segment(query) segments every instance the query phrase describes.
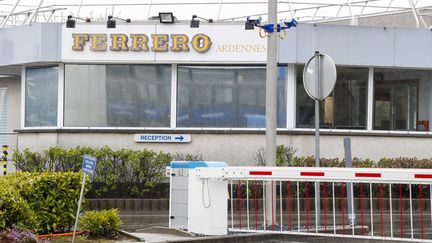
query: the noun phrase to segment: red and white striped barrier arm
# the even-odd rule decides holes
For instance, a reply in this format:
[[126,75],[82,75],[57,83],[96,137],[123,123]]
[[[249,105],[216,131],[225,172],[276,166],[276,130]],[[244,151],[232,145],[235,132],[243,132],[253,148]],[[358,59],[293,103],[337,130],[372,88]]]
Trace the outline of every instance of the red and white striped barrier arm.
[[222,168],[195,168],[197,178],[230,179],[251,179],[272,180],[276,179],[281,180],[290,180],[309,181],[313,180],[322,181],[354,181],[365,181],[369,182],[378,181],[405,183],[412,182],[427,184],[432,183],[432,169],[392,169],[370,168],[333,168],[311,167],[226,167]]

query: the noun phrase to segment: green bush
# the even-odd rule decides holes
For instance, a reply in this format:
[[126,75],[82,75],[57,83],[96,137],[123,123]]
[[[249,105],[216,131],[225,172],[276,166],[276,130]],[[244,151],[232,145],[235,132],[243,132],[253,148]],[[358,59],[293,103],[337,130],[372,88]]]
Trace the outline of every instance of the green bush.
[[26,228],[31,229],[37,229],[37,222],[34,214],[26,200],[21,196],[19,192],[13,185],[9,184],[7,177],[3,176],[4,177],[0,177],[0,185],[2,185],[0,192],[0,230],[15,225]]
[[28,223],[34,221],[39,223],[33,227],[26,225],[18,225],[30,229],[34,229],[39,233],[48,233],[69,231],[73,227],[81,186],[82,174],[70,172],[64,173],[47,173],[15,173],[4,177],[4,182],[21,198],[24,203],[20,204],[19,207],[26,211]]
[[134,197],[143,197],[158,185],[165,180],[165,167],[174,159],[179,160],[183,159],[192,160],[198,160],[202,159],[202,155],[178,154],[172,155],[168,153],[151,151],[147,149],[141,150],[122,149],[118,150],[113,150],[106,146],[101,148],[78,147],[67,150],[56,147],[51,147],[40,153],[31,151],[27,149],[20,151],[14,151],[12,158],[19,170],[33,172],[58,171],[64,172],[69,171],[77,172],[80,171],[84,153],[97,157],[96,176],[92,178],[91,188],[89,194],[95,197]]
[[[358,168],[415,168],[432,169],[432,159],[422,159],[402,157],[396,158],[383,158],[377,161],[374,161],[370,159],[354,158],[352,160],[353,167]],[[315,156],[301,157],[295,156],[296,149],[282,145],[278,145],[276,152],[276,165],[279,166],[306,167],[315,167]],[[320,158],[320,167],[345,167],[345,160],[336,158],[332,159]],[[258,166],[262,166],[265,165],[264,149],[260,148],[255,154],[255,161]]]
[[93,211],[88,211],[80,218],[79,223],[79,229],[87,231],[92,235],[103,236],[103,237],[114,238],[119,234],[120,227],[122,223],[119,216],[119,209],[109,209],[111,210]]

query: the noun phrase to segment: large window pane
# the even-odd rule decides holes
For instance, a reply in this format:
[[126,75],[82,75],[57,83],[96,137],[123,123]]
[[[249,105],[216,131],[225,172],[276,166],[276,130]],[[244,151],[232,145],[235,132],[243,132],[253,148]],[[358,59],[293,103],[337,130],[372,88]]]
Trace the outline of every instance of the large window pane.
[[382,69],[375,69],[374,74],[374,129],[381,130],[410,130],[429,131],[429,126],[430,114],[432,71],[408,70]]
[[165,127],[170,125],[170,99],[171,67],[168,65],[65,65],[65,109],[64,120],[65,126],[74,127]]
[[[367,99],[368,68],[355,68],[337,67],[337,81],[333,92],[327,98],[320,102],[320,128],[343,129],[366,129]],[[296,116],[296,123],[298,128],[310,128],[314,127],[315,115],[314,100],[307,95],[303,85],[303,65],[296,68],[297,79]]]
[[[264,67],[239,67],[179,66],[178,71],[178,100],[177,125],[180,127],[207,127],[260,128],[265,127],[265,89],[266,71]],[[286,115],[286,90],[285,86],[286,68],[281,66],[279,70],[277,102],[278,116],[277,120],[278,127],[285,127]]]
[[58,80],[58,67],[45,67],[41,68],[26,68],[25,93],[25,127],[57,126]]

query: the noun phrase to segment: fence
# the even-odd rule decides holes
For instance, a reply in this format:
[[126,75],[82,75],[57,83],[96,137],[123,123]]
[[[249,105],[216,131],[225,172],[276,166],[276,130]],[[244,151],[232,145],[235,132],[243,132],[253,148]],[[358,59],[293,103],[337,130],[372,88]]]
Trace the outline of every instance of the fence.
[[[197,178],[204,179],[218,179],[228,180],[229,199],[228,204],[228,229],[233,232],[275,232],[288,234],[315,235],[393,240],[415,240],[432,242],[432,170],[393,169],[325,168],[226,167],[224,168],[197,168]],[[265,196],[269,192],[272,196],[271,211],[271,222],[266,221]],[[315,202],[315,186],[320,187],[320,197],[318,211]],[[347,191],[352,184],[354,199],[349,201]],[[271,191],[266,192],[266,183],[271,183]],[[354,209],[348,212],[348,204]]]

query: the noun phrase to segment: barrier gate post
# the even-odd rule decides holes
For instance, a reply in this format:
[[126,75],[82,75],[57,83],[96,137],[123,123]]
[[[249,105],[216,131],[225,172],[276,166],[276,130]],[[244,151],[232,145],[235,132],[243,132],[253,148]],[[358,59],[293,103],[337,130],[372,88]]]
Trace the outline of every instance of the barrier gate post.
[[[187,161],[172,161],[169,168],[167,167],[166,175],[170,177],[170,207],[169,224],[171,228],[186,229],[190,232],[207,235],[227,235],[228,205],[227,207],[228,197],[228,183],[226,179],[220,177],[218,178],[210,174],[210,178],[201,176],[202,168],[209,168],[222,170],[226,166],[225,162]],[[231,200],[234,195],[230,195]]]
[[3,162],[3,174],[4,176],[7,175],[7,159],[8,151],[7,153],[8,147],[8,145],[4,145],[2,146],[3,150],[3,154],[2,158]]

